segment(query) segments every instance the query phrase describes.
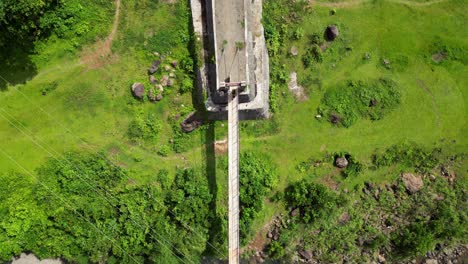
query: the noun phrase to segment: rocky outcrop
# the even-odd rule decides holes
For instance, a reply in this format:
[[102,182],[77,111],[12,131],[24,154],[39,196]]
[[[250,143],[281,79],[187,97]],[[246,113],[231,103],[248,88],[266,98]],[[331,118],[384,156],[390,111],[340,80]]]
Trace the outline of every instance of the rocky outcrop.
[[417,175],[417,176],[411,173],[403,173],[402,176],[403,183],[407,191],[411,194],[415,193],[420,190],[423,186],[423,183],[422,179],[420,175]]

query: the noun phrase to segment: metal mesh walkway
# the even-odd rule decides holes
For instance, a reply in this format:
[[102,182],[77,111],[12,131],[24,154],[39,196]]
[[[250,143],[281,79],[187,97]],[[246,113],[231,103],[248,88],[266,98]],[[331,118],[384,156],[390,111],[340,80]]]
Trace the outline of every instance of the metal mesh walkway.
[[239,263],[239,188],[239,142],[238,125],[239,121],[238,114],[238,96],[235,95],[239,90],[230,88],[228,94],[228,143],[229,177],[228,176],[229,199],[229,264],[235,264]]

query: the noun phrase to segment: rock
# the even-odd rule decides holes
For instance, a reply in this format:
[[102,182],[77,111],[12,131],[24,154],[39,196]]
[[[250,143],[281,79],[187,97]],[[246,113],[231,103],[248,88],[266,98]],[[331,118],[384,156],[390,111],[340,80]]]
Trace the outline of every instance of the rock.
[[299,209],[297,208],[293,210],[292,210],[290,214],[290,215],[294,217],[294,216],[298,215],[299,211]]
[[178,62],[175,60],[174,59],[171,63],[171,64],[175,69],[178,65]]
[[164,97],[160,94],[159,93],[156,97],[156,101],[161,101],[163,98]]
[[167,86],[168,84],[169,76],[167,75],[163,75],[163,76],[160,81],[160,82],[162,86]]
[[325,31],[325,36],[328,41],[332,41],[336,39],[339,35],[339,31],[337,26],[335,25],[328,25]]
[[150,68],[148,70],[149,74],[153,74],[158,70],[159,66],[161,63],[161,61],[159,60],[155,60],[157,61],[154,61]]
[[171,69],[171,67],[167,65],[165,66],[164,67],[165,72],[166,71],[170,71]]
[[298,55],[298,51],[297,47],[293,46],[292,46],[290,50],[290,54],[293,56],[297,56]]
[[175,78],[175,75],[172,71],[169,75],[170,78]]
[[408,192],[412,194],[420,190],[423,186],[423,182],[421,176],[417,176],[411,173],[403,173],[402,175],[402,179],[405,186]]
[[307,251],[303,249],[301,250],[299,250],[298,253],[301,258],[307,261],[311,260],[313,256],[313,254],[309,251]]
[[193,112],[188,115],[188,116],[181,124],[181,128],[184,132],[188,133],[191,132],[200,126],[203,122],[201,116],[195,112]]
[[157,88],[161,93],[164,92],[164,87],[160,84],[159,84],[156,86],[156,90]]
[[153,90],[150,89],[148,92],[148,97],[151,102],[155,102],[156,101],[156,97],[154,93],[153,94]]
[[383,63],[385,67],[389,67],[390,65],[390,61],[387,59],[383,59]]
[[425,264],[438,264],[438,263],[437,259],[427,259],[425,262]]
[[161,55],[157,52],[153,52],[153,55],[157,57],[159,57]]
[[379,254],[377,259],[379,263],[385,263],[386,261],[385,257],[383,255]]
[[345,212],[340,216],[339,221],[340,224],[344,224],[348,222],[350,220],[350,216],[348,212]]
[[270,240],[273,236],[271,232],[271,231],[267,233],[267,238],[270,238]]
[[380,192],[377,188],[374,192],[374,198],[377,200],[379,200],[380,194]]
[[335,160],[335,165],[339,168],[344,168],[348,166],[348,162],[346,158],[344,157],[337,157]]
[[157,81],[157,79],[152,75],[150,75],[149,80],[152,84],[155,84]]
[[167,86],[170,87],[172,87],[173,86],[175,81],[173,80],[175,79],[169,79],[167,82]]
[[429,178],[431,181],[435,181],[436,180],[436,176],[432,174],[430,174]]
[[144,85],[140,83],[134,83],[131,88],[133,96],[138,99],[141,100],[143,99],[145,92]]

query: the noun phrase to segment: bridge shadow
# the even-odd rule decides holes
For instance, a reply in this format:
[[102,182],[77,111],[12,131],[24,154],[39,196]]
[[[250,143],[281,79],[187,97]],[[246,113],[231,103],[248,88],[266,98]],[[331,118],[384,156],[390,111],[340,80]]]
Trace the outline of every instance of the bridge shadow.
[[0,91],[5,91],[9,84],[14,85],[18,84],[22,84],[33,78],[37,73],[37,69],[35,64],[31,61],[30,56],[33,52],[34,46],[32,43],[20,46],[13,43],[0,47]]
[[[218,186],[216,170],[217,166],[215,148],[214,144],[215,140],[215,124],[210,117],[205,107],[204,97],[204,93],[202,85],[199,81],[202,76],[198,76],[199,72],[200,62],[198,51],[196,50],[198,46],[196,42],[192,20],[188,19],[188,26],[191,37],[187,47],[193,60],[193,79],[192,102],[198,116],[202,118],[203,125],[200,129],[200,143],[203,147],[202,152],[204,159],[203,172],[207,178],[209,188],[212,195],[212,199],[209,206],[211,212],[209,221],[210,223],[210,228],[203,257],[202,263],[224,263],[227,261],[219,259],[226,259],[227,251],[227,243],[226,228],[223,228],[225,221],[218,213],[217,203],[218,199]],[[187,0],[186,3],[190,10],[190,0]],[[202,11],[206,18],[206,9]],[[207,43],[205,38],[204,42]],[[206,38],[208,36],[202,36]]]

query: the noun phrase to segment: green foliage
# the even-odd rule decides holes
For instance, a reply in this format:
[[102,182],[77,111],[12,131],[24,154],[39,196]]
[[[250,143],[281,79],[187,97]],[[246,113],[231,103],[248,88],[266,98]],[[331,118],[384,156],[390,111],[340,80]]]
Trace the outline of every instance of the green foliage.
[[373,164],[377,167],[381,167],[388,166],[396,164],[409,168],[414,168],[418,171],[423,172],[427,172],[434,168],[439,162],[439,156],[441,152],[440,148],[427,149],[420,146],[414,143],[400,143],[402,144],[397,144],[390,147],[381,153],[377,153],[372,156],[372,160]]
[[268,157],[256,155],[250,152],[245,152],[240,155],[239,173],[240,185],[240,221],[241,239],[244,244],[246,241],[246,237],[250,230],[253,221],[257,215],[263,208],[265,198],[271,190],[274,185],[276,178],[276,170]]
[[281,243],[277,241],[274,241],[268,245],[267,250],[268,255],[273,259],[277,260],[282,258],[285,254],[285,251],[283,245],[281,245]]
[[169,154],[171,150],[169,146],[167,145],[162,145],[159,149],[157,153],[159,155],[163,157],[167,157]]
[[206,233],[210,223],[207,221],[210,211],[208,206],[211,202],[212,199],[206,178],[198,174],[192,169],[184,169],[177,171],[171,190],[167,196],[166,203],[170,209],[175,214],[171,216],[177,221],[186,224],[193,228],[198,227],[204,229]]
[[41,91],[42,95],[44,95],[44,96],[53,91],[57,89],[58,83],[55,81],[44,85]]
[[368,118],[372,120],[378,120],[383,118],[385,114],[397,107],[400,102],[400,93],[396,87],[396,83],[388,79],[380,79],[369,83],[358,81],[351,81],[345,86],[341,86],[329,89],[324,95],[322,99],[318,112],[323,116],[327,117],[333,124],[341,124],[346,127],[350,127],[354,123],[360,118]]
[[160,132],[162,128],[162,123],[156,118],[154,114],[148,114],[144,119],[141,112],[135,116],[135,118],[130,122],[127,134],[129,138],[135,141],[144,140],[155,140]]
[[433,233],[428,228],[425,223],[421,222],[416,222],[411,224],[401,232],[401,234],[395,237],[393,241],[399,253],[405,256],[412,256],[423,255],[427,252],[433,249],[435,245],[435,241]]
[[323,60],[322,52],[320,48],[316,43],[309,48],[307,50],[305,54],[302,58],[302,60],[305,68],[306,67],[307,68],[311,66],[313,62],[321,63]]
[[171,190],[166,197],[165,203],[170,211],[169,216],[174,223],[178,226],[185,236],[184,240],[177,242],[184,246],[180,246],[192,254],[196,254],[200,255],[204,250],[204,243],[208,238],[209,229],[211,225],[210,220],[213,216],[210,207],[213,197],[210,192],[207,179],[204,175],[197,173],[192,169],[177,170]]
[[329,217],[332,212],[339,206],[340,201],[338,196],[323,185],[310,182],[305,180],[301,180],[288,186],[285,191],[285,200],[288,207],[299,208],[301,219],[306,223],[310,223],[320,218]]
[[288,37],[287,33],[301,21],[301,17],[305,13],[307,2],[303,1],[273,0],[271,1],[263,2],[263,23],[267,48],[270,58],[270,92],[269,97],[270,109],[274,114],[278,109],[278,99],[280,95],[279,87],[287,82],[288,76],[284,66],[280,61],[278,57],[282,52],[282,49]]
[[297,27],[294,31],[293,35],[293,39],[298,40],[302,39],[305,33],[304,29],[301,27]]
[[334,161],[339,157],[345,157],[348,162],[348,165],[342,170],[342,174],[345,178],[350,177],[356,177],[364,170],[364,166],[359,162],[350,154],[346,152],[340,152],[332,154]]

